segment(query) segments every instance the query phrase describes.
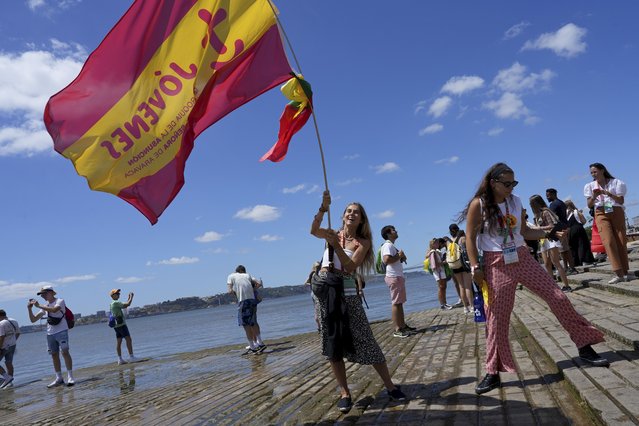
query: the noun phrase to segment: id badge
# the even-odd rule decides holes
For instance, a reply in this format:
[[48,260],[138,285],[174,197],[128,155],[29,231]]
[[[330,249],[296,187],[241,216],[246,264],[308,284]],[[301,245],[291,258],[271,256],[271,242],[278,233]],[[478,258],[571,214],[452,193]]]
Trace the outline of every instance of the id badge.
[[504,258],[505,264],[510,264],[519,262],[517,251],[517,247],[514,241],[512,242],[506,243],[502,245],[502,251]]
[[607,213],[612,213],[613,211],[613,206],[611,202],[605,202],[604,205],[604,211],[607,215]]

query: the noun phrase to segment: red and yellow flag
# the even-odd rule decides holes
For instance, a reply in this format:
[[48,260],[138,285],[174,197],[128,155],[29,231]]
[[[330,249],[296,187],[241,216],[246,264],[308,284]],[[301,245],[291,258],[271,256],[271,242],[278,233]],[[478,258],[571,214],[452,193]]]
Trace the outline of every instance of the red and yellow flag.
[[260,161],[269,160],[276,162],[283,160],[286,156],[291,138],[305,125],[312,113],[312,92],[310,84],[300,75],[295,75],[286,84],[281,87],[282,94],[291,100],[286,106],[284,111],[280,119],[280,126],[278,135],[278,139],[271,149],[260,159]]
[[184,168],[195,138],[208,127],[235,109],[289,78],[291,72],[269,0],[136,0],[130,8],[87,60],[77,79],[49,100],[44,113],[45,124],[54,141],[55,150],[72,161],[78,173],[86,177],[91,189],[112,193],[132,204],[154,224],[184,184]]

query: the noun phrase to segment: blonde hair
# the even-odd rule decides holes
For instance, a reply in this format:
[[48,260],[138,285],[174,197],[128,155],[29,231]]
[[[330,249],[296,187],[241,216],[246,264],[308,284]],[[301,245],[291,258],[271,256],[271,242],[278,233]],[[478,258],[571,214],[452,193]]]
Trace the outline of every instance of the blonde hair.
[[430,250],[434,250],[435,248],[435,243],[439,244],[439,239],[437,238],[433,238],[429,243],[429,248]]

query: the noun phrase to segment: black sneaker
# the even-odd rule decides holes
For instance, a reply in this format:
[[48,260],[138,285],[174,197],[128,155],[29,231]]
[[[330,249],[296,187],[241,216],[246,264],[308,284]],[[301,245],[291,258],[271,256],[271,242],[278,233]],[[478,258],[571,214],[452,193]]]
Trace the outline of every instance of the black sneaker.
[[589,345],[587,345],[578,349],[579,353],[579,358],[588,363],[594,366],[599,367],[608,367],[610,364],[608,360],[604,358],[597,354],[595,350]]
[[409,326],[409,325],[405,323],[405,325],[402,330],[409,331],[416,331],[417,329],[417,328]]
[[257,349],[255,350],[259,353],[263,352],[267,347],[267,345],[263,344],[261,345],[259,345]]
[[341,397],[339,401],[338,402],[337,407],[340,412],[345,413],[349,412],[352,409],[353,405],[352,401],[350,396],[348,397]]
[[569,286],[564,286],[560,289],[564,292],[567,293],[572,292],[572,288]]
[[396,401],[401,401],[399,402],[407,401],[407,398],[405,394],[401,391],[400,386],[395,386],[395,389],[394,389],[390,391],[387,390],[387,394],[391,400]]
[[479,383],[475,389],[476,394],[480,395],[481,394],[488,392],[496,388],[500,387],[501,383],[499,374],[486,374],[483,380]]

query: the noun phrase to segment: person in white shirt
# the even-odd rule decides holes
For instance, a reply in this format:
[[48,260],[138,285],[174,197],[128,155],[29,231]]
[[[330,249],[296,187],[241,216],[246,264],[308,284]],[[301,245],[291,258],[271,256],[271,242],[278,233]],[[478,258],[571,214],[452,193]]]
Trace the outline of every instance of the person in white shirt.
[[622,181],[613,177],[602,163],[594,163],[589,166],[593,181],[584,186],[584,195],[587,199],[588,208],[594,208],[596,224],[613,271],[617,275],[607,283],[616,284],[624,280],[629,281],[635,278],[634,275],[629,274],[629,265],[627,253],[627,243],[624,207],[625,197],[627,191],[626,184]]
[[[46,313],[47,317],[47,338],[48,352],[51,355],[56,377],[47,387],[51,388],[63,385],[65,384],[61,371],[61,364],[59,354],[61,351],[65,362],[65,366],[67,370],[67,379],[66,386],[73,386],[75,383],[72,371],[72,359],[69,350],[69,346],[68,325],[65,318],[66,305],[63,299],[55,297],[56,293],[51,285],[47,285],[42,287],[37,295],[42,297],[47,303],[43,305],[34,299],[30,299],[28,305],[28,310],[30,321],[34,323],[41,319]],[[41,310],[35,315],[32,310],[34,306]]]
[[255,288],[261,286],[261,282],[255,279],[247,273],[244,265],[238,265],[234,273],[230,274],[227,279],[228,291],[236,296],[238,301],[238,325],[244,328],[249,344],[247,351],[253,353],[261,353],[266,347],[261,338],[260,331],[257,321],[257,301],[255,297]]
[[406,261],[406,257],[403,251],[398,249],[394,244],[398,237],[398,234],[394,226],[388,225],[381,228],[381,235],[385,242],[381,248],[381,254],[383,262],[386,266],[385,281],[389,288],[392,306],[391,311],[391,317],[395,330],[392,336],[403,338],[408,337],[415,328],[408,326],[405,322],[403,306],[407,299],[406,295],[405,280],[402,263]]
[[13,386],[14,375],[13,358],[16,347],[16,342],[20,335],[20,328],[18,322],[14,319],[8,318],[5,311],[0,308],[0,361],[5,360],[6,372],[0,365],[0,375],[2,376],[2,380],[0,380],[0,390],[12,386]]

